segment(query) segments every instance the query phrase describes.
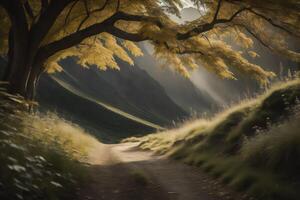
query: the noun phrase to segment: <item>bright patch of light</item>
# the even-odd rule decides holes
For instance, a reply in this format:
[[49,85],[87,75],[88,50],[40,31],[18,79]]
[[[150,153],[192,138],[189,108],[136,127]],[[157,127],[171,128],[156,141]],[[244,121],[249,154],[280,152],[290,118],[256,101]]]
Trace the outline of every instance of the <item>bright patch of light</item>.
[[196,8],[196,7],[193,2],[192,2],[189,0],[183,0],[181,1],[183,5],[183,8],[188,8],[192,7]]
[[[191,8],[196,8],[196,7],[192,1],[190,0],[181,0],[182,6],[184,7],[179,7],[177,4],[178,9],[190,8],[193,7]],[[161,0],[159,4],[162,6],[166,5],[163,0]]]

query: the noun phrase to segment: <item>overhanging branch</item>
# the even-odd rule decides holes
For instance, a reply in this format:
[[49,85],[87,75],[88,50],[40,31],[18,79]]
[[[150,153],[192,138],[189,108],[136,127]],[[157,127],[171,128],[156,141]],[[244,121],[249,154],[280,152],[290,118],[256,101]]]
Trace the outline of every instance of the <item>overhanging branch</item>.
[[107,32],[119,38],[132,41],[135,42],[139,42],[151,39],[146,37],[145,37],[140,34],[136,33],[130,33],[122,30],[114,26],[111,26],[106,28],[106,32]]
[[102,7],[99,8],[91,11],[88,10],[87,2],[85,0],[85,7],[86,13],[86,17],[82,20],[77,29],[77,31],[80,30],[83,25],[88,19],[92,13],[99,12],[105,9],[105,8],[108,4],[109,0],[106,0]]
[[[178,33],[177,35],[177,39],[180,40],[184,40],[189,38],[200,34],[208,31],[212,29],[217,25],[219,24],[223,24],[228,23],[232,21],[241,13],[247,10],[249,10],[249,8],[243,7],[236,11],[230,18],[226,19],[219,19],[217,18],[218,14],[219,11],[217,9],[217,11],[214,18],[212,22],[203,24],[185,33]],[[221,4],[218,5],[221,6]],[[221,8],[216,8],[219,9]]]

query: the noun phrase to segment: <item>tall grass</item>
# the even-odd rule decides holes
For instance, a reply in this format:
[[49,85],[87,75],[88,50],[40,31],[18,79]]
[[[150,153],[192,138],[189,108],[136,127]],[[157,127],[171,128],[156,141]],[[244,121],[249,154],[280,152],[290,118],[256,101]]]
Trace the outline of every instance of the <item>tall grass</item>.
[[28,108],[28,102],[25,102],[21,97],[9,95],[5,91],[1,89],[0,94],[0,184],[0,199],[10,200],[21,199],[36,200],[45,199],[55,200],[60,199],[74,199],[76,196],[76,189],[85,183],[87,176],[86,159],[87,161],[89,150],[97,141],[93,137],[89,136],[79,127],[58,117],[54,114],[31,114],[26,111]]
[[291,178],[300,178],[300,172],[299,174],[300,164],[300,116],[296,115],[294,117],[279,125],[275,125],[270,128],[270,130],[261,132],[257,136],[245,141],[244,145],[241,149],[241,157],[252,165],[257,167],[261,167],[273,170],[280,174],[288,175],[290,179]]
[[296,200],[300,199],[300,175],[299,171],[300,167],[300,111],[299,107],[300,91],[300,81],[297,79],[290,81],[275,85],[265,93],[254,98],[242,102],[218,114],[214,117],[210,119],[200,119],[186,124],[179,128],[139,138],[130,138],[125,141],[131,141],[140,142],[140,147],[152,150],[170,156],[175,159],[180,159],[186,163],[198,166],[208,173],[218,178],[227,184],[241,191],[245,191],[259,199],[268,200]]

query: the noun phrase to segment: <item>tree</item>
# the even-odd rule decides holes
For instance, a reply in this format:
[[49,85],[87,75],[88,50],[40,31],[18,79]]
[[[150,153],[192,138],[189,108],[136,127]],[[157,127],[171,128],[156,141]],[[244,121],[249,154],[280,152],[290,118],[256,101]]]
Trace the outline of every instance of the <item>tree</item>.
[[[5,73],[4,80],[9,82],[9,90],[13,93],[18,93],[29,99],[33,98],[36,85],[40,76],[44,72],[50,72],[61,71],[58,61],[69,56],[76,56],[79,63],[86,67],[95,64],[101,69],[111,68],[119,69],[113,57],[118,57],[133,65],[129,52],[134,56],[142,55],[142,51],[133,43],[148,40],[154,47],[156,56],[185,76],[189,76],[189,68],[193,69],[200,65],[225,78],[235,78],[230,69],[235,68],[242,72],[248,74],[263,84],[275,75],[252,63],[245,59],[243,53],[247,52],[254,57],[258,55],[252,50],[253,40],[257,40],[266,47],[297,62],[300,62],[300,55],[288,48],[286,37],[300,38],[300,25],[298,21],[300,17],[300,5],[297,0],[264,0],[191,0],[198,7],[201,17],[193,21],[182,24],[178,24],[171,20],[170,15],[180,15],[181,0],[0,0],[0,36],[1,53],[8,57],[8,65]],[[235,51],[233,47],[225,41],[229,37],[234,37],[237,44],[245,48],[244,52]]]

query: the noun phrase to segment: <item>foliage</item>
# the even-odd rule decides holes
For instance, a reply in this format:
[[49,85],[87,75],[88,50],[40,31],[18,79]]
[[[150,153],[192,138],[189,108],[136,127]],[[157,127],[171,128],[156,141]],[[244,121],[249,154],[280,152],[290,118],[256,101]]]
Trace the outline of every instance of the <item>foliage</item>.
[[[255,39],[274,52],[281,54],[297,62],[300,60],[300,54],[289,49],[287,41],[292,37],[295,41],[300,36],[298,19],[299,15],[299,5],[296,0],[258,1],[250,1],[214,0],[210,1],[196,0],[192,1],[201,14],[199,18],[193,21],[180,24],[173,21],[170,16],[175,15],[180,16],[180,11],[183,7],[182,0],[124,0],[120,1],[114,0],[75,0],[49,1],[30,0],[22,2],[24,8],[20,9],[26,14],[30,37],[37,38],[34,34],[43,39],[38,44],[37,55],[43,55],[46,59],[44,64],[45,70],[51,73],[62,70],[58,61],[69,56],[77,56],[79,63],[85,67],[96,64],[102,71],[108,68],[119,69],[115,60],[115,56],[131,64],[134,64],[128,53],[134,56],[141,56],[142,52],[133,42],[148,40],[154,47],[156,56],[182,74],[188,78],[190,69],[194,69],[200,65],[224,78],[235,79],[235,75],[230,71],[234,68],[250,75],[261,83],[265,83],[275,75],[271,72],[266,71],[259,66],[248,61],[244,55],[259,56],[253,49]],[[3,1],[1,10],[0,27],[0,43],[2,52],[6,52],[7,48],[10,23],[14,18],[9,19],[8,15],[15,15],[10,12],[8,1]],[[244,48],[242,52],[236,51],[232,45],[231,39],[235,39],[233,43]],[[42,33],[43,29],[49,28],[46,33]]]
[[26,103],[21,97],[12,96],[1,90],[1,95],[0,118],[1,122],[0,129],[0,159],[1,163],[0,170],[0,186],[1,190],[0,194],[0,198],[9,200],[12,199],[73,199],[76,195],[76,188],[85,183],[87,176],[86,166],[88,151],[95,144],[96,140],[91,137],[86,135],[82,129],[59,118],[53,114],[41,115],[43,114],[30,114],[24,111]]
[[149,149],[159,153],[167,154],[173,158],[182,160],[187,163],[198,166],[213,176],[220,178],[223,182],[230,185],[238,190],[246,191],[259,199],[282,200],[292,199],[293,200],[299,199],[299,148],[299,111],[300,85],[299,80],[295,80],[279,84],[270,89],[267,93],[256,98],[245,102],[221,113],[211,119],[193,121],[188,123],[180,128],[139,138],[130,138],[125,141],[140,142],[141,149]]

